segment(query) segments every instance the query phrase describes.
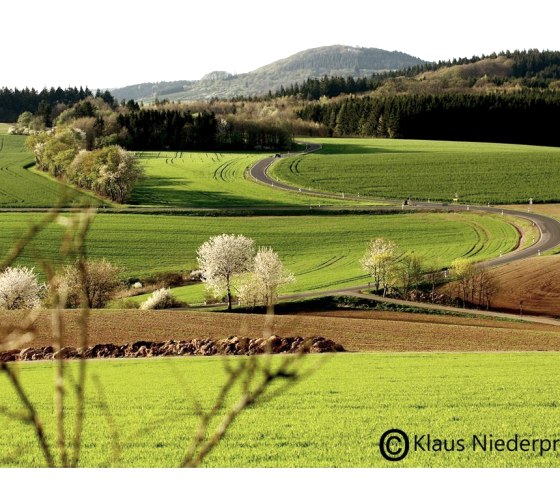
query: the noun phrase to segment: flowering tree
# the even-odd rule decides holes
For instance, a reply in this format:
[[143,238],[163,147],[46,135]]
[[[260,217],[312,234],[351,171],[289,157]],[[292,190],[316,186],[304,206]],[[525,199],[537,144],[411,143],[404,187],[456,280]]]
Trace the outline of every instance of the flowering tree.
[[228,311],[232,311],[232,295],[231,291],[233,278],[238,275],[244,273],[249,272],[251,268],[255,248],[253,240],[242,235],[238,235],[222,234],[211,238],[200,246],[197,252],[197,257],[199,268],[202,272],[204,280],[213,291],[218,292],[225,290],[227,293]]
[[180,304],[176,299],[169,288],[162,288],[155,291],[149,296],[147,300],[140,304],[139,309],[144,310],[155,310],[172,308]]
[[361,264],[364,270],[372,276],[376,292],[383,286],[383,295],[385,296],[389,284],[389,280],[393,275],[399,255],[397,245],[393,241],[382,238],[377,238],[369,243],[368,247],[365,254],[361,260]]
[[16,310],[17,309],[34,309],[40,307],[41,303],[41,299],[45,286],[39,283],[36,275],[33,270],[25,267],[9,267],[0,273],[0,309]]
[[95,191],[110,198],[110,199],[119,203],[123,203],[131,193],[134,185],[143,175],[143,170],[135,155],[118,146],[110,146],[98,150],[94,153],[97,173],[95,180],[93,182],[93,187]]
[[259,249],[254,259],[252,272],[247,277],[241,289],[240,295],[243,301],[254,306],[259,305],[273,306],[277,302],[278,296],[278,291],[281,286],[295,281],[294,275],[286,269],[276,253],[269,247],[264,247]]

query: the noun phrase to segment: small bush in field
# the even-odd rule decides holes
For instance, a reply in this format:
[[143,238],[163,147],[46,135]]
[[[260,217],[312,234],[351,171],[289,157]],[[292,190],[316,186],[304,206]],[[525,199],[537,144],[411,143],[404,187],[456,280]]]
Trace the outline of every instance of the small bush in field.
[[161,289],[154,291],[147,300],[140,305],[140,310],[148,310],[167,309],[183,305],[173,295],[170,289],[165,288],[161,288]]
[[40,307],[41,301],[45,286],[39,283],[36,275],[33,270],[25,267],[9,267],[0,273],[0,309],[14,310],[21,309],[34,309]]
[[[121,269],[104,259],[97,261],[87,261],[87,275],[85,279],[85,286],[88,303],[88,307],[93,308],[103,308],[113,297],[117,289],[121,284],[119,277]],[[71,265],[65,267],[61,282],[61,289],[66,293],[66,306],[72,308],[76,308],[80,306],[81,287],[81,279],[79,270],[76,265]]]

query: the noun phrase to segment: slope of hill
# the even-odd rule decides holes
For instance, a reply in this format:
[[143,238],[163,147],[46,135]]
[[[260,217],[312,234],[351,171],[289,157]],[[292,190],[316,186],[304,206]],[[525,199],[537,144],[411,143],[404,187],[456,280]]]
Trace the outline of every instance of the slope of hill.
[[124,99],[129,100],[131,99],[136,100],[152,99],[157,96],[162,98],[174,94],[183,92],[187,89],[191,88],[197,81],[181,81],[173,81],[151,82],[132,85],[111,90],[114,97],[119,101]]
[[494,308],[517,313],[522,307],[525,314],[544,315],[560,317],[560,273],[559,269],[560,257],[554,256],[536,257],[513,263],[494,270],[498,291],[491,303]]
[[140,84],[114,89],[110,92],[119,100],[129,99],[150,101],[154,98],[176,100],[192,100],[216,97],[228,98],[241,95],[248,96],[258,94],[266,94],[269,90],[274,92],[281,87],[305,80],[310,77],[333,76],[351,76],[358,77],[369,76],[374,73],[401,69],[426,63],[420,59],[401,52],[389,51],[373,48],[362,48],[337,45],[306,50],[264,66],[248,73],[233,75],[220,71],[211,72],[198,81],[178,81]]
[[377,94],[390,94],[406,92],[412,94],[451,92],[463,92],[477,90],[491,90],[489,91],[516,89],[521,86],[522,80],[513,75],[515,60],[502,55],[494,58],[485,58],[473,63],[462,64],[442,67],[435,70],[422,72],[413,77],[401,76],[394,78],[387,79],[381,87],[377,89]]

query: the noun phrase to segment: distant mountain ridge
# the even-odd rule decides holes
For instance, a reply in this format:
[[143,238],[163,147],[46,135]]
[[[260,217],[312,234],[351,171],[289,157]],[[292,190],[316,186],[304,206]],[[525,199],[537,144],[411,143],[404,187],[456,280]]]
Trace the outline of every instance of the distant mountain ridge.
[[174,100],[193,100],[208,99],[213,97],[228,98],[241,95],[247,96],[266,94],[270,89],[273,93],[282,86],[287,87],[296,82],[300,83],[310,77],[335,76],[349,76],[358,77],[369,76],[375,73],[393,70],[398,70],[425,63],[425,61],[402,52],[370,48],[353,47],[340,45],[309,49],[261,67],[251,72],[237,75],[222,71],[211,72],[198,81],[176,81],[138,84],[114,89],[110,92],[118,99],[152,101],[156,98]]

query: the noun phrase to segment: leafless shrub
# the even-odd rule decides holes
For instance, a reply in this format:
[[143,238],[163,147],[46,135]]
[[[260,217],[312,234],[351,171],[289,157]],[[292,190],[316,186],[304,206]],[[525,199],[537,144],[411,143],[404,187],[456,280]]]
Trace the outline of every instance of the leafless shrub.
[[85,285],[81,283],[83,279],[80,270],[79,264],[75,264],[65,267],[59,286],[66,298],[66,306],[72,308],[79,308],[81,291],[85,288],[89,308],[103,308],[114,295],[115,291],[121,283],[119,277],[122,270],[105,259],[98,261],[88,261],[86,267]]

